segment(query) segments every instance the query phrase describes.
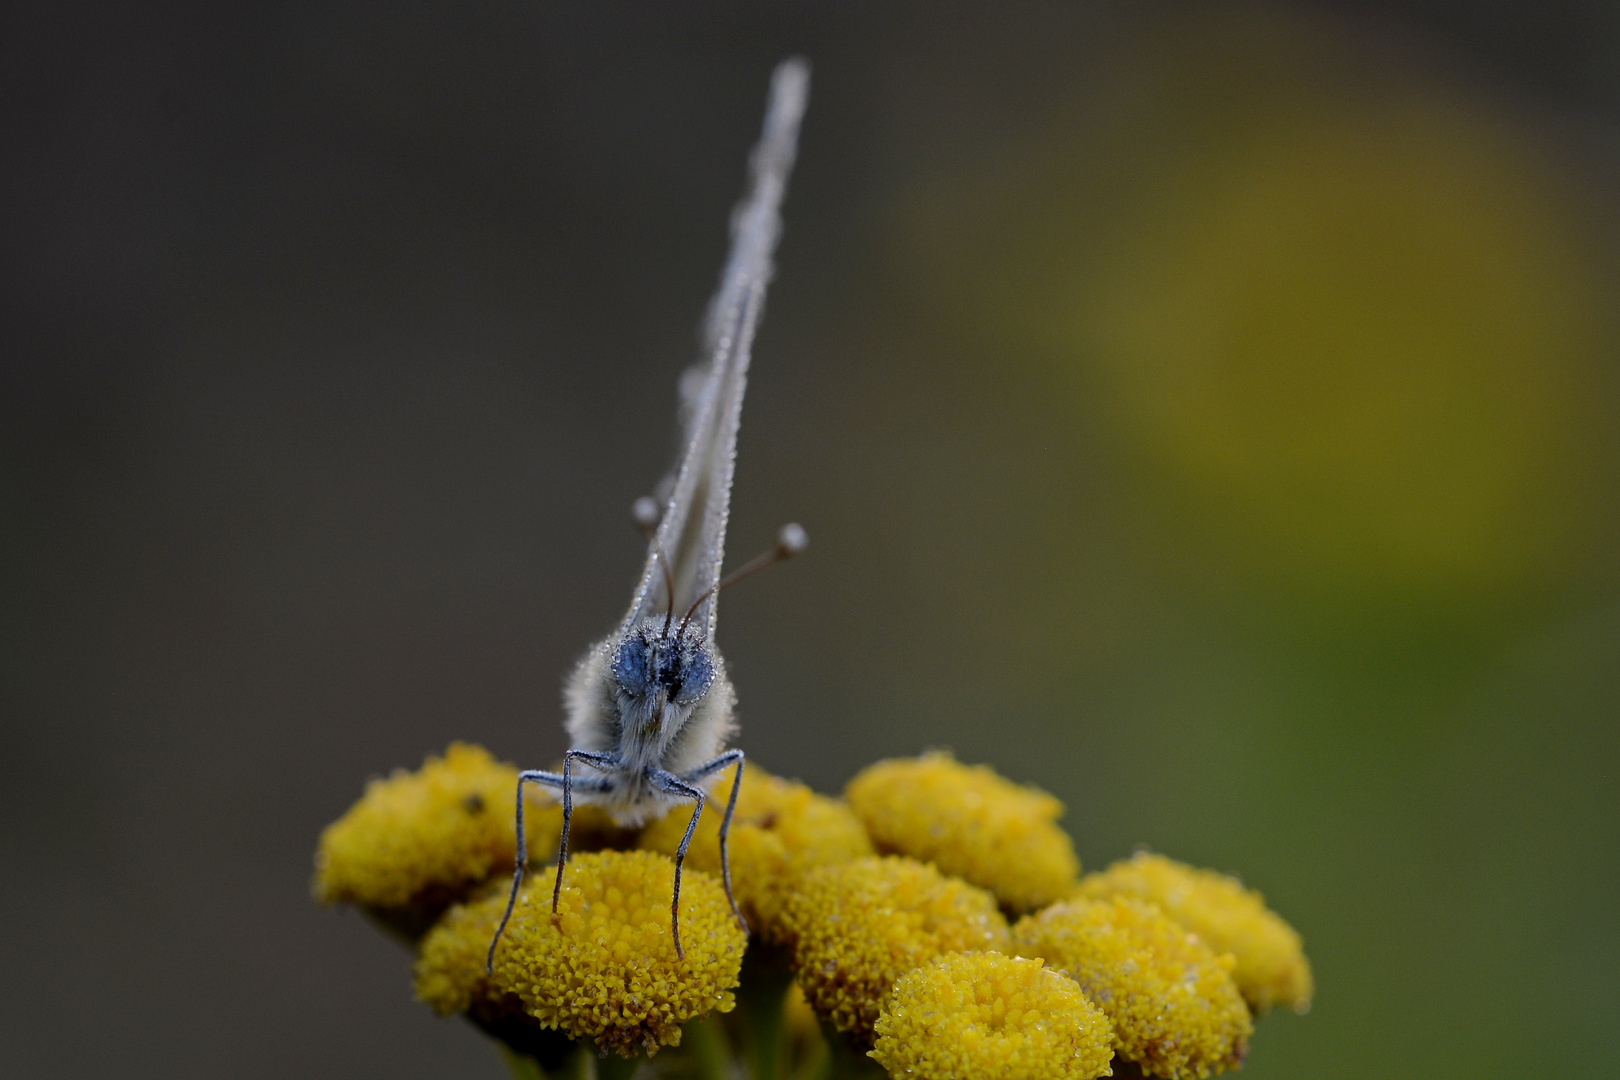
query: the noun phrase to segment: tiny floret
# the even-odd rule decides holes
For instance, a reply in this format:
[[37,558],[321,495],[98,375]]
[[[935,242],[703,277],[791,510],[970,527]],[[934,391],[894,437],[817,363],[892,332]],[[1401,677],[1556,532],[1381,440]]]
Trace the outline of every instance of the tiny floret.
[[1312,974],[1299,934],[1282,918],[1267,908],[1260,893],[1246,889],[1234,878],[1213,871],[1197,869],[1155,854],[1141,852],[1081,881],[1075,895],[1093,898],[1126,895],[1156,902],[1168,916],[1197,934],[1217,952],[1231,952],[1237,960],[1232,976],[1252,1009],[1258,1014],[1276,1005],[1286,1005],[1301,1013],[1308,1009],[1313,989]]
[[1121,897],[1103,900],[1076,900],[1060,903],[1019,921],[1013,933],[1019,955],[1042,958],[1074,979],[1088,998],[1109,1016],[1114,1026],[1114,1047],[1122,1058],[1139,1063],[1145,1074],[1181,1080],[1204,1077],[1242,1064],[1253,1027],[1249,1012],[1230,975],[1234,962],[1231,954],[1218,954],[1151,903]]
[[[391,777],[370,781],[360,801],[322,833],[316,856],[315,897],[325,903],[350,903],[382,913],[414,912],[428,922],[453,901],[463,899],[492,876],[511,873],[516,847],[513,812],[518,770],[497,761],[483,748],[460,742],[451,744],[442,757],[429,756],[416,773],[397,770]],[[549,797],[537,794],[528,802],[527,837],[530,854],[555,851],[562,811]]]
[[485,970],[485,959],[504,910],[504,895],[492,887],[482,897],[451,908],[423,939],[414,968],[415,995],[441,1015],[465,1012],[497,999],[499,995],[491,993]]
[[945,954],[969,951],[1007,951],[1010,933],[991,894],[913,860],[892,856],[867,858],[819,868],[807,873],[788,897],[782,915],[782,930],[800,986],[817,1014],[858,1041],[870,1043],[879,1011],[898,977]]
[[514,1002],[542,1028],[555,1029],[626,1057],[680,1043],[682,1024],[716,1009],[732,1009],[745,943],[718,881],[706,874],[687,870],[682,881],[681,928],[685,959],[678,958],[671,938],[669,906],[674,872],[672,860],[650,851],[587,853],[569,861],[556,917],[550,908],[556,868],[537,874],[523,889],[495,956],[492,974],[485,976],[485,955],[507,899],[500,892],[453,911],[426,937],[416,967],[416,995],[440,1013],[475,1011],[491,1003]]
[[[733,892],[750,927],[768,941],[780,938],[779,918],[784,901],[800,877],[809,870],[874,854],[863,826],[846,804],[814,793],[807,786],[768,774],[751,764],[745,772],[728,841]],[[719,828],[735,773],[729,769],[715,786],[689,849],[686,865],[718,874],[721,870],[718,840]],[[673,856],[693,813],[688,807],[677,807],[665,816],[646,825],[638,846]]]
[[846,797],[879,849],[934,863],[943,871],[991,891],[1005,908],[1014,912],[1032,911],[1064,897],[1072,888],[1080,867],[1069,838],[1055,822],[1063,814],[1063,803],[1047,793],[1009,781],[987,766],[965,766],[943,752],[930,752],[917,758],[884,760],[867,767],[847,785]]
[[981,952],[950,955],[900,976],[876,1024],[876,1044],[871,1054],[892,1076],[931,1080],[1092,1080],[1109,1072],[1113,1033],[1109,1019],[1083,995],[1075,981],[1045,966],[1042,961]]

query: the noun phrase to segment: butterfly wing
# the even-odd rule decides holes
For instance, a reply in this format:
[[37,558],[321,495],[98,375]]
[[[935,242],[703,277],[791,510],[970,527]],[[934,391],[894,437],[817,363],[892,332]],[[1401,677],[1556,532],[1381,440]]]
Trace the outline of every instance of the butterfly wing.
[[[801,58],[782,62],[774,72],[762,137],[750,158],[751,184],[732,216],[732,247],[706,318],[704,346],[711,360],[702,387],[691,404],[691,420],[667,506],[650,545],[645,568],[620,631],[621,636],[653,614],[672,610],[678,620],[697,602],[691,621],[712,641],[717,617],[717,597],[712,591],[720,577],[739,424],[753,337],[761,314],[781,225],[779,210],[795,158],[799,126],[808,99],[809,67]],[[675,592],[669,597],[659,559],[667,556]]]

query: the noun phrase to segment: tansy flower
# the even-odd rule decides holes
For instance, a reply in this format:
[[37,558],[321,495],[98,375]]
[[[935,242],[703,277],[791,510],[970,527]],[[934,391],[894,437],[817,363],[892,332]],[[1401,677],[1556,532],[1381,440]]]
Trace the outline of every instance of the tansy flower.
[[[744,776],[728,841],[733,893],[752,929],[771,942],[779,937],[778,919],[784,899],[802,873],[817,866],[845,862],[874,853],[862,824],[845,804],[816,794],[803,784],[784,780],[750,765]],[[686,865],[720,874],[718,831],[735,772],[728,772],[714,788],[688,852]],[[638,846],[673,856],[692,815],[690,809],[678,808],[644,827]]]
[[1204,1076],[1241,1065],[1252,1029],[1250,1014],[1229,974],[1234,962],[1230,954],[1217,955],[1195,935],[1147,902],[1121,897],[1102,900],[1074,900],[1054,905],[1017,923],[1013,934],[1019,955],[1042,958],[1077,981],[1081,989],[1114,1023],[1114,1046],[1122,1058],[1138,1062],[1144,1073],[1180,1080]]
[[962,881],[945,877],[932,867],[901,857],[873,857],[811,870],[787,897],[780,922],[800,986],[816,1013],[860,1042],[869,1043],[878,1014],[897,977],[944,954],[974,950],[1005,950],[1009,944],[1008,929],[991,895]]
[[1055,823],[1064,811],[1061,802],[1048,794],[1010,782],[986,766],[966,767],[946,753],[935,751],[917,758],[884,760],[867,767],[846,786],[846,797],[879,849],[934,863],[943,871],[993,892],[1004,907],[1013,912],[1033,911],[1067,895],[1080,868],[1069,838]]
[[585,853],[569,861],[555,919],[550,908],[556,867],[535,875],[525,886],[495,955],[493,974],[485,975],[485,957],[507,899],[501,891],[453,911],[425,937],[415,971],[417,996],[441,1013],[519,1007],[543,1028],[555,1028],[625,1057],[681,1042],[681,1024],[714,1010],[730,1011],[745,944],[717,879],[692,869],[683,875],[681,926],[685,960],[676,955],[669,930],[673,861],[653,852]]
[[[315,897],[325,903],[352,903],[372,911],[402,930],[420,933],[452,902],[465,898],[490,877],[512,872],[515,850],[514,807],[518,770],[495,760],[484,748],[453,742],[441,758],[429,756],[417,773],[398,770],[389,778],[370,781],[360,801],[322,833],[316,856]],[[556,851],[562,811],[550,797],[537,792],[527,801],[526,837],[531,855]]]
[[1108,1018],[1085,998],[1076,982],[1034,960],[982,952],[949,955],[900,976],[876,1024],[876,1043],[871,1055],[894,1076],[921,1080],[1092,1080],[1109,1071],[1114,1033]]
[[461,1013],[510,1049],[541,1061],[546,1069],[559,1067],[573,1045],[562,1032],[541,1028],[515,995],[490,993],[485,975],[485,960],[506,901],[507,890],[502,883],[490,883],[476,900],[452,907],[425,938],[415,968],[416,996],[442,1014]]
[[1125,894],[1156,902],[1169,917],[1196,933],[1217,952],[1230,952],[1236,957],[1233,979],[1256,1014],[1278,1004],[1285,1004],[1302,1013],[1308,1009],[1312,992],[1312,977],[1299,934],[1266,906],[1260,893],[1245,889],[1235,878],[1183,864],[1145,851],[1082,879],[1074,895],[1096,898]]

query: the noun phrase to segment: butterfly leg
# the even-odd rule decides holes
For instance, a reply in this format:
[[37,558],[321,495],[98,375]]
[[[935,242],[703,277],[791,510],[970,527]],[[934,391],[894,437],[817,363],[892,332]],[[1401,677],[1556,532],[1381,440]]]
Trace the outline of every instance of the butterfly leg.
[[681,779],[689,783],[695,783],[735,762],[736,771],[728,800],[719,829],[719,848],[723,882],[726,895],[734,916],[745,933],[749,931],[748,924],[741,914],[733,895],[729,868],[728,837],[733,818],[741,783],[745,760],[744,752],[735,748],[683,774]]
[[[561,838],[558,880],[560,886],[562,862],[566,857],[568,831],[571,814],[571,797],[572,779],[569,773],[569,762],[566,756],[564,773],[560,774],[538,770],[527,770],[520,773],[517,788],[515,822],[516,846],[513,882],[503,917],[491,942],[486,961],[486,972],[491,972],[496,949],[513,911],[522,882],[528,859],[525,832],[523,786],[527,781],[562,790],[564,795],[564,820]],[[600,778],[578,781],[591,790],[606,790],[608,783]],[[557,892],[554,888],[553,908],[555,912]],[[602,758],[606,755],[590,755]]]
[[605,771],[612,770],[620,764],[615,755],[579,750],[570,750],[565,753],[562,778],[563,806],[563,819],[559,845],[558,866],[553,892],[552,911],[555,916],[559,902],[564,870],[567,862],[572,810],[572,790],[575,782],[588,791],[603,791],[609,789],[611,783],[604,778],[591,778],[574,781],[571,775],[571,765],[576,758]]
[[506,909],[490,945],[486,961],[486,973],[492,972],[493,960],[497,946],[510,918],[520,889],[527,863],[527,852],[524,821],[524,807],[523,786],[527,781],[560,788],[564,783],[562,775],[536,770],[520,771],[517,788],[515,828],[516,836],[515,863],[513,881]]
[[672,934],[677,956],[684,960],[684,952],[681,944],[679,930],[679,898],[684,860],[707,798],[702,789],[687,783],[681,778],[670,772],[655,769],[649,771],[648,776],[654,786],[664,793],[692,799],[695,804],[693,813],[675,855],[675,868],[672,901]]

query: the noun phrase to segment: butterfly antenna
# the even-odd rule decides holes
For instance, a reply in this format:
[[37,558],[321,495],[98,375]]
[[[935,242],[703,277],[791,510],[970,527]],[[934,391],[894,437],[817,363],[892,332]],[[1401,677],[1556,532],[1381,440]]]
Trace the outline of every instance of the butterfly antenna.
[[666,619],[662,634],[667,636],[673,615],[673,576],[666,556],[656,536],[656,528],[661,518],[659,504],[650,496],[642,496],[635,500],[631,509],[632,519],[654,548],[655,554],[662,572],[666,588]]
[[662,633],[666,638],[672,621],[674,596],[673,595],[674,583],[668,560],[661,546],[655,538],[653,542],[666,585],[666,617]]
[[779,531],[776,545],[726,576],[695,600],[684,617],[678,633],[683,635],[691,618],[701,604],[711,596],[770,566],[803,553],[808,545],[808,535],[800,524],[790,522],[782,526]]
[[634,501],[631,508],[631,518],[649,542],[654,539],[656,528],[662,516],[659,503],[651,497],[643,495]]

